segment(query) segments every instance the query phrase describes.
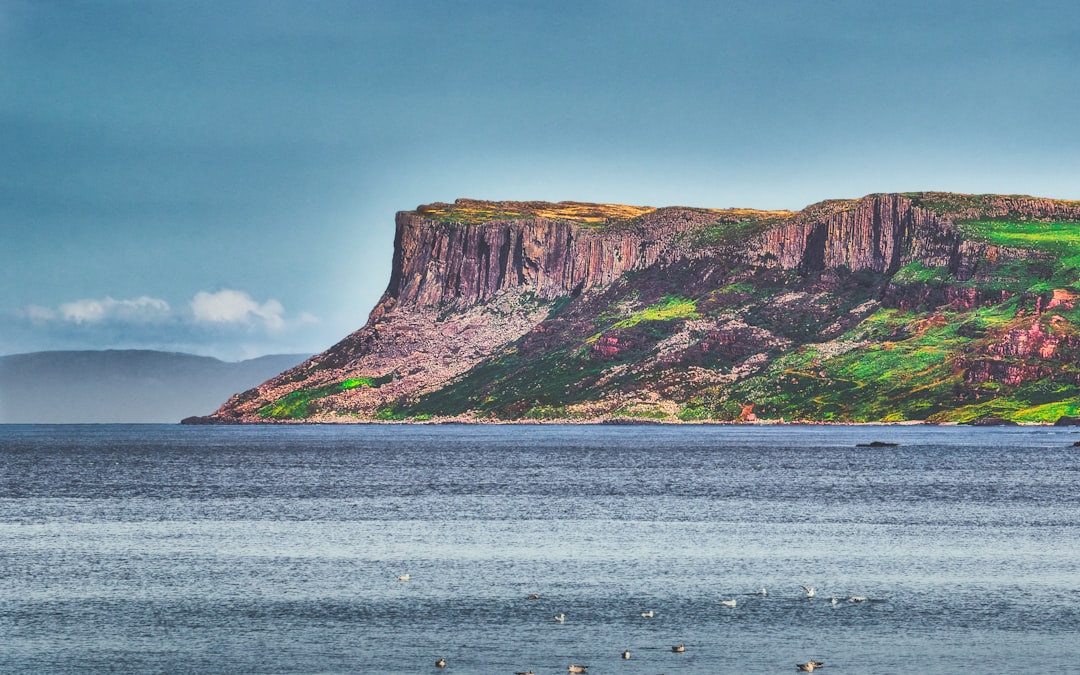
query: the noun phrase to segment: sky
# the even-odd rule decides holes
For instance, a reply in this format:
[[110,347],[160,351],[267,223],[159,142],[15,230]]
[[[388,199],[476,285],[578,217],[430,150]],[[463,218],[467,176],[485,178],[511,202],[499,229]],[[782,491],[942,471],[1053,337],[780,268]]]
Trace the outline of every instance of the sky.
[[362,325],[389,281],[395,211],[460,197],[795,210],[824,199],[913,190],[1024,194],[1080,200],[1080,4],[1068,1],[884,2],[835,0],[638,2],[634,0],[516,2],[155,0],[0,0],[0,355],[56,349],[147,348],[239,359],[265,354],[320,352]]

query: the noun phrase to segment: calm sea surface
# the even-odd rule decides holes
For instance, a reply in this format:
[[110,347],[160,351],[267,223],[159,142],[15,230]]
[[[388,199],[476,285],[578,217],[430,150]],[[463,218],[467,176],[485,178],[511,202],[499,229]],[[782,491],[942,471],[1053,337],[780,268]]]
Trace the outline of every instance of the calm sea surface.
[[[589,674],[787,673],[809,658],[826,662],[824,673],[1080,673],[1080,451],[1077,430],[1041,428],[826,427],[388,426],[205,427],[201,426],[0,426],[0,672],[303,673],[566,673],[569,663],[590,665]],[[898,442],[898,448],[855,448],[872,440]],[[818,589],[809,600],[801,586]]]

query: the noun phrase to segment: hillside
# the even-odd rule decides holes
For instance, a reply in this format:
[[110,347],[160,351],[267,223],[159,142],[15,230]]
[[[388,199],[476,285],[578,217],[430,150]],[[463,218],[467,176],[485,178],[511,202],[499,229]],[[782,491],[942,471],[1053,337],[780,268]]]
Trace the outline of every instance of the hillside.
[[108,350],[104,351],[63,351],[39,352],[0,357],[0,423],[91,423],[114,422],[137,423],[147,422],[174,423],[186,417],[214,410],[224,398],[255,385],[306,359],[308,355],[274,355],[238,362],[225,362],[212,358],[187,354],[140,350]]
[[399,213],[390,285],[365,326],[320,355],[228,401],[207,422],[256,422],[462,419],[583,421],[622,417],[680,421],[773,419],[819,421],[967,421],[994,416],[1025,422],[1048,422],[1080,412],[1080,309],[1080,203],[1021,196],[908,193],[825,201],[796,212],[564,203],[456,201]]

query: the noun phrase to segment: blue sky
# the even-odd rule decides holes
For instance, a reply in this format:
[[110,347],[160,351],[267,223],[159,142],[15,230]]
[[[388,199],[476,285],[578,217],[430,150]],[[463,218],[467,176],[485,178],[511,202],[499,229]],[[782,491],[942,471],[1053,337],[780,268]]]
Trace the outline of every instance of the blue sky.
[[185,351],[234,359],[274,352],[319,352],[362,325],[388,281],[395,211],[460,197],[597,201],[635,204],[798,208],[821,199],[920,189],[1020,193],[1080,200],[1080,6],[1072,2],[802,2],[581,2],[75,1],[0,0],[0,354],[53,349],[149,348]]

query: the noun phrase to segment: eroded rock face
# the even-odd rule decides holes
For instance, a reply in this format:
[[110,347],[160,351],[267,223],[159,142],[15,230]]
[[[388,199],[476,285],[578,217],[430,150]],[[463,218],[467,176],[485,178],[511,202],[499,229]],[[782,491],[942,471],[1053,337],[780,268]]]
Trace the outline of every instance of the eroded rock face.
[[960,238],[947,221],[926,209],[916,207],[909,198],[898,195],[873,195],[853,203],[851,208],[829,215],[822,219],[799,219],[795,223],[770,230],[761,236],[758,246],[762,258],[774,257],[782,267],[798,269],[809,272],[845,266],[853,270],[868,269],[883,273],[892,273],[915,258],[924,261],[930,266],[958,265],[958,249]]
[[[985,282],[1003,264],[1032,254],[964,238],[957,220],[994,217],[1080,218],[1080,203],[1021,197],[972,197],[926,193],[914,196],[889,194],[818,203],[799,213],[527,202],[490,203],[465,200],[398,213],[391,280],[365,326],[313,359],[227,402],[210,420],[217,422],[308,421],[356,421],[373,419],[498,363],[530,358],[582,358],[582,380],[565,388],[579,397],[575,410],[602,416],[638,405],[673,411],[707,386],[722,400],[724,384],[762,373],[773,357],[806,341],[832,341],[879,307],[910,311],[949,306],[958,311],[1001,303],[1011,295]],[[1067,326],[1036,323],[987,343],[957,363],[967,383],[1021,383],[1047,376],[1044,360],[1078,347]],[[614,311],[631,317],[667,293],[695,300],[682,324],[661,332],[651,323],[603,326],[600,318]],[[949,283],[889,283],[890,276],[913,262],[948,275]],[[1033,312],[1073,309],[1078,293],[1059,288],[1031,302]],[[763,287],[771,289],[770,302],[746,313]],[[593,400],[582,400],[581,387],[610,386]],[[523,413],[541,404],[539,398],[506,408]],[[568,303],[580,308],[567,318],[551,319]],[[852,315],[829,305],[851,301]],[[527,391],[527,385],[510,381],[503,389]],[[864,289],[851,279],[864,272]]]
[[[462,307],[481,302],[507,289],[525,289],[546,300],[606,285],[629,272],[711,253],[683,235],[714,223],[723,211],[671,208],[654,210],[621,227],[606,228],[541,218],[496,221],[465,225],[435,221],[418,212],[399,212],[392,278],[387,293],[403,305],[435,306],[450,303]],[[964,277],[974,257],[984,252],[986,246],[972,246],[961,238],[949,219],[917,205],[902,195],[872,195],[819,218],[811,217],[818,209],[788,216],[790,223],[775,227],[743,244],[751,262],[810,272],[842,267],[890,274],[915,259],[930,267],[944,266]]]
[[483,302],[506,290],[528,291],[543,299],[551,299],[609,284],[628,272],[659,264],[668,264],[692,252],[677,236],[716,219],[710,212],[665,208],[642,217],[638,223],[610,229],[569,222],[539,218],[460,225],[435,221],[414,212],[400,212],[397,217],[397,233],[392,276],[387,295],[395,298],[400,306],[437,306],[448,304],[460,308]]

